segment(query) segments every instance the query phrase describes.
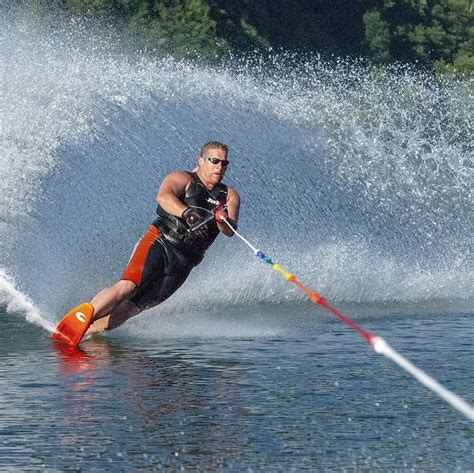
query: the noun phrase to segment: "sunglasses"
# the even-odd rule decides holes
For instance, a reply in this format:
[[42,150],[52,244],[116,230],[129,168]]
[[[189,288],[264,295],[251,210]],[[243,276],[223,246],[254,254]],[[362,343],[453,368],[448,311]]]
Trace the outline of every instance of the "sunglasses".
[[205,159],[209,161],[213,164],[216,165],[220,163],[223,167],[227,167],[229,163],[229,161],[227,160],[221,160],[217,158],[211,157],[203,157],[203,159]]

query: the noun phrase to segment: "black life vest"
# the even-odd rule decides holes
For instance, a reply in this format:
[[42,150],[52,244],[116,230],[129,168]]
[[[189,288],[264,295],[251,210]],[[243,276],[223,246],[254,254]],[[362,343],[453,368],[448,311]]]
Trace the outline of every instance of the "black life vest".
[[[219,233],[215,219],[211,218],[207,223],[196,230],[192,232],[184,220],[169,214],[159,205],[157,211],[159,218],[153,222],[165,239],[172,244],[175,248],[188,255],[194,258],[201,259],[207,249],[214,241]],[[197,213],[205,219],[213,216],[212,209],[219,205],[225,205],[227,201],[227,186],[223,184],[219,183],[212,190],[208,190],[198,177],[196,173],[189,173],[192,179],[191,183],[185,194],[178,198],[181,202],[190,207]]]

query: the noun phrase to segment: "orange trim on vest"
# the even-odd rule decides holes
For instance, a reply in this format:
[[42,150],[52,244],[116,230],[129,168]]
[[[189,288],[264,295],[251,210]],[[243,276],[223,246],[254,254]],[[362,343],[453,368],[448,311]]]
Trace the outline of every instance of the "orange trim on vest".
[[160,233],[154,225],[150,225],[147,233],[142,238],[138,244],[126,268],[121,277],[121,280],[130,280],[138,286],[142,279],[144,267],[150,249],[154,242],[160,237]]

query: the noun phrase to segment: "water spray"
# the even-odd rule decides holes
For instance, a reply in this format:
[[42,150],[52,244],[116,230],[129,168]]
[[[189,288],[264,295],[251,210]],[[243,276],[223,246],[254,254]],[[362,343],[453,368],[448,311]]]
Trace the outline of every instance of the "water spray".
[[280,265],[276,263],[261,250],[256,248],[245,238],[234,229],[227,219],[223,219],[226,224],[231,228],[235,235],[239,237],[253,252],[255,256],[272,267],[276,271],[282,274],[286,280],[293,283],[307,295],[312,302],[323,307],[325,309],[330,312],[346,325],[350,327],[365,339],[376,353],[381,354],[392,360],[414,377],[422,384],[447,402],[471,421],[474,421],[474,408],[462,398],[444,387],[433,378],[417,367],[404,357],[393,349],[381,336],[368,332],[330,305],[322,296],[306,287],[292,274],[283,269]]

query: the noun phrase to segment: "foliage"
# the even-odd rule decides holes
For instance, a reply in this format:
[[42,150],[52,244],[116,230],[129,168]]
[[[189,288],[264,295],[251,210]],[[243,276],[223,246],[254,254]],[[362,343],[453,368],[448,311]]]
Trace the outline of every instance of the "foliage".
[[128,12],[132,13],[129,20],[129,25],[132,31],[141,33],[152,43],[163,51],[171,52],[177,55],[183,55],[191,51],[206,56],[211,56],[226,50],[225,42],[216,40],[216,22],[210,16],[210,9],[204,0],[187,0],[172,2],[157,1],[145,2],[140,2],[136,0],[124,0],[124,5],[129,7]]
[[390,36],[388,23],[382,19],[380,12],[376,10],[367,11],[363,16],[363,20],[365,27],[366,42],[375,59],[379,61],[387,61],[389,58],[389,50]]
[[22,12],[47,8],[59,8],[75,15],[85,15],[97,19],[111,19],[119,27],[157,49],[180,56],[193,52],[204,58],[211,59],[231,51],[268,50],[279,48],[318,52],[324,56],[337,55],[367,56],[384,64],[392,61],[413,62],[445,72],[474,72],[474,0],[355,0],[351,2],[319,0],[304,2],[293,0],[18,0]]
[[474,47],[474,15],[473,0],[369,0],[364,2],[369,11],[364,14],[365,33],[366,41],[370,54],[376,58],[383,60],[417,61],[425,65],[433,65],[440,70],[474,71],[473,57]]

